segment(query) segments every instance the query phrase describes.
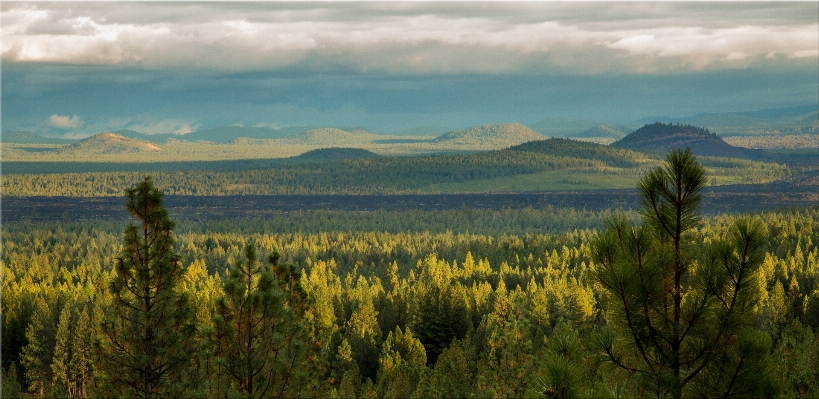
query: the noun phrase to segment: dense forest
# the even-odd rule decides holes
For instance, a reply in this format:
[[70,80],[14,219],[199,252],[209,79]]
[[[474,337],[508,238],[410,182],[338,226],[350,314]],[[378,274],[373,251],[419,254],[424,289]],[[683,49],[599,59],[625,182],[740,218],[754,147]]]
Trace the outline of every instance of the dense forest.
[[127,206],[135,221],[129,225],[112,222],[12,223],[3,225],[2,273],[3,397],[18,397],[22,391],[38,397],[335,397],[342,398],[559,397],[816,397],[819,393],[819,336],[819,207],[745,215],[699,216],[698,191],[708,180],[699,164],[679,152],[639,181],[643,211],[624,214],[547,209],[446,212],[442,221],[432,212],[376,212],[360,218],[356,213],[317,212],[274,219],[172,223],[162,205],[161,194],[149,180],[130,187]]

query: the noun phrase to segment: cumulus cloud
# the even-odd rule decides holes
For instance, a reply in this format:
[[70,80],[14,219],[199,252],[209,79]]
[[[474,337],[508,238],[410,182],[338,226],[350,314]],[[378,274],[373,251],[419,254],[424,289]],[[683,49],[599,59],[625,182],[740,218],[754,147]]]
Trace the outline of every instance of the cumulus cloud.
[[81,127],[84,123],[77,115],[69,116],[68,115],[64,116],[53,114],[49,119],[49,124],[55,127],[64,129],[73,128]]
[[275,68],[377,70],[403,73],[522,72],[554,68],[589,74],[608,71],[667,70],[683,67],[696,69],[749,66],[771,54],[783,55],[775,60],[808,61],[819,57],[819,25],[816,21],[817,3],[758,4],[754,3],[708,4],[650,3],[276,3],[2,3],[2,61],[103,65],[122,65],[154,68],[195,67],[229,70],[247,70]]

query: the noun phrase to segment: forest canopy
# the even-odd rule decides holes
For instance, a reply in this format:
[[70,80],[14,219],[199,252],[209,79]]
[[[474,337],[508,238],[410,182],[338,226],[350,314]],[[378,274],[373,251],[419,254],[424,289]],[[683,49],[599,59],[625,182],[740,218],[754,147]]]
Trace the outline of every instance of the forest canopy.
[[[475,232],[450,232],[433,218],[417,220],[417,212],[379,212],[365,224],[328,223],[320,219],[356,220],[355,214],[316,213],[308,218],[294,218],[305,226],[252,220],[183,223],[168,232],[173,244],[165,247],[171,263],[180,265],[173,291],[191,305],[190,313],[168,320],[186,320],[195,328],[173,347],[189,354],[169,385],[156,394],[213,397],[232,393],[273,397],[349,397],[563,397],[668,397],[722,394],[764,396],[811,397],[819,394],[819,339],[819,284],[819,207],[781,212],[701,217],[693,207],[684,230],[684,262],[710,253],[734,266],[730,244],[745,219],[757,224],[755,266],[739,289],[755,299],[744,304],[727,343],[719,342],[724,351],[711,350],[707,369],[686,384],[673,383],[666,371],[644,379],[649,360],[623,349],[629,336],[618,321],[610,279],[600,272],[608,263],[598,256],[606,220],[618,220],[616,214],[539,209],[496,211],[452,210],[452,220],[477,227]],[[116,295],[113,282],[127,270],[119,266],[132,246],[122,224],[115,222],[4,223],[3,228],[3,363],[4,379],[4,398],[22,390],[38,396],[99,397],[114,389],[126,396],[141,396],[106,377],[104,333]],[[274,387],[261,393],[240,378],[228,337],[254,335],[265,337],[245,348],[282,348],[275,337],[288,336],[289,349],[259,349],[287,355],[291,366],[263,362],[244,370],[272,370],[252,385]],[[726,372],[734,370],[765,384],[754,391],[725,390]],[[622,223],[641,225],[650,248],[675,242],[648,230],[652,223],[631,212]],[[269,330],[227,328],[227,320],[269,320]],[[508,226],[515,217],[539,220],[553,227],[520,231]],[[412,218],[405,231],[383,231],[380,222]],[[252,313],[241,313],[236,305],[252,296],[258,305]],[[651,262],[661,269],[671,255],[660,250]],[[696,275],[725,282],[726,276],[697,271]],[[742,352],[751,363],[737,368]],[[732,290],[709,293],[710,301]],[[625,368],[604,359],[619,360]]]

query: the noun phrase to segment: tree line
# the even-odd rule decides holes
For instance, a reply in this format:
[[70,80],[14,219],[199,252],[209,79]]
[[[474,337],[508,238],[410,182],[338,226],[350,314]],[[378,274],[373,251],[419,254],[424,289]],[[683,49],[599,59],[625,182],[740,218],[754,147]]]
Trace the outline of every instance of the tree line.
[[[153,173],[155,182],[168,195],[293,195],[360,194],[417,194],[430,185],[444,183],[457,183],[558,170],[575,169],[637,177],[659,164],[660,159],[631,151],[562,139],[528,143],[511,149],[459,155],[366,158],[260,167],[254,167],[255,162],[247,162],[251,167],[233,170],[196,170],[195,165],[186,171],[172,170]],[[120,196],[123,187],[129,187],[139,183],[146,172],[116,172],[112,171],[39,174],[4,174],[0,177],[3,193],[10,196]],[[783,165],[735,159],[703,157],[702,161],[712,174],[737,179],[746,183],[773,181],[786,176],[791,172]],[[161,170],[161,163],[154,166]]]

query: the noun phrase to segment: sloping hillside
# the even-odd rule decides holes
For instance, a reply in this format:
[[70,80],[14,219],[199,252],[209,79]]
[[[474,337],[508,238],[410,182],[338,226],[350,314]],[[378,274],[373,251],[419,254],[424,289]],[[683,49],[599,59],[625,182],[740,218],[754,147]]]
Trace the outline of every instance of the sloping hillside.
[[534,130],[548,137],[575,137],[579,133],[595,127],[602,124],[598,121],[586,119],[574,119],[562,117],[553,117],[528,125]]
[[615,148],[621,148],[637,150],[666,152],[673,149],[690,147],[696,155],[744,158],[752,157],[752,153],[744,148],[731,146],[714,134],[703,128],[689,125],[667,124],[657,122],[652,124],[648,124],[610,145]]
[[363,129],[351,131],[347,131],[336,128],[321,128],[308,131],[284,140],[289,144],[301,144],[327,146],[341,146],[348,145],[352,143],[359,143],[368,142],[374,139],[375,135]]
[[153,143],[147,141],[125,137],[120,135],[109,132],[104,132],[87,138],[75,143],[62,150],[64,152],[79,152],[85,154],[105,154],[128,153],[155,151],[162,150],[159,146]]
[[576,134],[571,137],[582,138],[609,138],[620,139],[626,136],[626,133],[607,125],[600,125]]
[[599,144],[570,139],[558,138],[550,138],[546,140],[534,141],[511,147],[507,150],[533,152],[550,155],[602,161],[609,165],[621,167],[634,167],[638,162],[647,160],[649,158],[644,154],[635,152],[630,150],[615,148]]
[[449,132],[442,135],[433,140],[433,142],[454,144],[461,145],[483,145],[488,144],[508,146],[514,145],[536,140],[544,140],[546,137],[519,123],[507,123],[509,124],[491,125],[485,125],[468,129]]

